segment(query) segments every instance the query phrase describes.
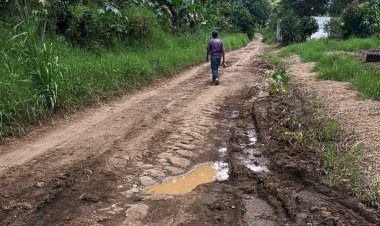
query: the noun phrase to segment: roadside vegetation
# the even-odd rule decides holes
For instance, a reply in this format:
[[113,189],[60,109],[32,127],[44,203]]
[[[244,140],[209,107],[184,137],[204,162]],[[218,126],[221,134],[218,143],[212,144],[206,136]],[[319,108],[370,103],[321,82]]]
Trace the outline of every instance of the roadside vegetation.
[[297,54],[306,61],[311,62],[316,62],[315,71],[318,72],[318,77],[321,79],[348,82],[365,97],[375,100],[380,100],[380,84],[379,80],[380,76],[380,71],[367,65],[362,64],[359,60],[351,56],[344,54],[338,51],[352,52],[370,49],[371,48],[380,47],[380,40],[375,38],[370,38],[366,39],[331,40],[326,39],[320,40],[312,40],[302,44],[291,45],[280,52],[280,56],[287,56],[293,54]]
[[[273,43],[278,22],[281,28],[280,34],[281,38],[281,49],[267,53],[266,60],[280,70],[285,68],[282,58],[296,54],[300,56],[304,61],[316,63],[314,69],[318,74],[319,79],[339,81],[350,83],[352,88],[360,92],[361,97],[380,101],[380,72],[377,68],[364,64],[356,57],[352,53],[362,52],[374,48],[379,48],[380,44],[379,36],[380,32],[380,2],[375,0],[363,1],[346,1],[335,0],[331,1],[310,1],[316,11],[311,12],[304,8],[304,1],[274,1],[274,12],[266,29],[263,29],[264,41],[268,43]],[[367,204],[373,207],[378,207],[380,202],[378,194],[379,184],[369,185],[366,181],[366,174],[360,168],[363,163],[361,159],[365,144],[357,141],[357,135],[351,131],[346,131],[338,121],[329,118],[317,97],[306,97],[300,102],[288,99],[290,109],[298,108],[303,110],[299,117],[292,119],[294,124],[285,135],[295,145],[320,151],[321,171],[333,182],[337,184],[345,184],[349,186],[355,196],[359,197]],[[307,32],[316,32],[315,27],[312,22],[308,23],[301,22],[309,16],[318,16],[322,15],[333,16],[325,28],[330,38],[309,41]],[[283,14],[285,8],[290,9],[288,14]]]
[[0,45],[0,124],[0,139],[25,132],[29,126],[58,112],[67,112],[112,96],[122,94],[145,85],[162,77],[169,76],[179,70],[204,61],[205,51],[212,29],[218,29],[228,51],[246,45],[257,27],[265,24],[271,10],[270,4],[265,0],[254,1],[255,6],[261,5],[260,9],[251,7],[250,1],[238,0],[215,2],[211,0],[203,1],[180,0],[172,1],[65,1],[61,0],[35,1],[0,1],[0,37],[2,41]]
[[287,132],[284,133],[284,136],[292,146],[305,150],[311,150],[320,155],[321,163],[318,169],[320,174],[325,175],[329,180],[338,185],[344,185],[350,187],[353,195],[361,199],[367,204],[373,207],[377,207],[380,201],[377,196],[378,188],[374,187],[373,188],[367,187],[365,174],[361,169],[361,158],[364,147],[363,143],[357,141],[357,135],[355,131],[346,131],[339,122],[331,118],[326,114],[326,110],[317,97],[309,94],[300,95],[299,93],[302,88],[293,84],[289,88],[289,94],[286,95],[288,99],[286,104],[290,112],[297,112],[297,114],[291,114],[291,122]]

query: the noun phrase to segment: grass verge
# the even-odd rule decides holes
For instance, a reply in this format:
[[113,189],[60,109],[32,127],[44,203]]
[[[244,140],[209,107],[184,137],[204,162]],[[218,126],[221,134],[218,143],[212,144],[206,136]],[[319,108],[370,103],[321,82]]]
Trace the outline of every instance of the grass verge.
[[259,33],[261,33],[263,37],[262,41],[267,44],[273,44],[277,42],[276,31],[275,31],[270,28],[263,28],[259,30]]
[[292,54],[298,54],[303,59],[309,62],[316,62],[315,71],[317,72],[320,79],[332,80],[348,82],[365,97],[375,100],[380,100],[380,71],[362,64],[356,59],[335,52],[342,51],[351,52],[365,50],[380,46],[380,39],[360,39],[338,40],[330,40],[326,39],[318,40],[310,40],[305,43],[292,45],[280,51],[280,56],[288,56]]
[[[43,86],[35,84],[36,78],[42,81],[41,72],[50,72],[50,68],[60,68],[60,75],[52,75],[48,83],[54,84],[55,111],[66,111],[91,104],[105,98],[116,95],[120,95],[148,84],[157,79],[171,75],[175,72],[204,61],[206,46],[209,39],[209,33],[201,32],[191,34],[187,33],[177,36],[173,36],[157,31],[156,38],[150,42],[127,46],[120,45],[116,48],[111,50],[100,49],[90,50],[69,46],[59,39],[51,43],[35,47],[33,53],[26,55],[20,51],[20,41],[12,38],[14,34],[9,30],[5,29],[0,32],[0,39],[5,41],[0,43],[0,64],[5,66],[0,67],[0,139],[10,135],[24,133],[29,124],[50,116],[53,112],[48,110],[46,103],[39,95],[45,90]],[[243,34],[228,34],[220,37],[224,40],[227,50],[235,49],[248,44],[248,37]],[[45,60],[43,65],[39,63],[39,68],[29,68],[30,62],[41,62],[38,58]],[[52,51],[43,51],[48,49]]]
[[319,165],[314,169],[318,171],[334,184],[350,188],[352,195],[359,198],[370,207],[378,207],[380,202],[377,192],[379,191],[379,187],[368,187],[366,183],[366,174],[361,170],[362,158],[362,153],[364,146],[360,141],[359,143],[355,131],[345,131],[342,127],[339,122],[328,117],[325,110],[320,101],[313,95],[308,94],[301,88],[297,85],[293,84],[289,89],[289,94],[286,101],[290,114],[290,125],[287,132],[285,133],[285,137],[292,146],[304,151],[310,152],[311,159],[315,152],[319,157],[320,164],[314,163]]

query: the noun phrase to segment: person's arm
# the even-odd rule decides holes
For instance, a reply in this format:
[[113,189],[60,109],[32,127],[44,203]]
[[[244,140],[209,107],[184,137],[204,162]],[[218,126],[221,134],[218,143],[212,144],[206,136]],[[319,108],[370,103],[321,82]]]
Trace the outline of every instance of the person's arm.
[[223,57],[222,64],[224,64],[226,60],[225,55],[225,48],[223,42],[222,43],[222,55]]
[[207,49],[206,63],[207,62],[209,62],[210,46],[210,44],[209,42]]

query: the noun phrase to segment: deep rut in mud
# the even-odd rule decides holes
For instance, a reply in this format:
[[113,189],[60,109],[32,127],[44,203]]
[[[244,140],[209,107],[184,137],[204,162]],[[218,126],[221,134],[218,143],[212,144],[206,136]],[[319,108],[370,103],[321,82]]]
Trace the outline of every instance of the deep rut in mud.
[[[369,225],[378,223],[378,215],[364,207],[356,200],[347,196],[345,191],[326,185],[315,172],[319,161],[317,153],[295,149],[275,136],[286,128],[279,122],[290,113],[285,109],[283,97],[269,96],[265,73],[273,69],[264,62],[264,46],[258,38],[245,48],[228,54],[231,67],[223,69],[220,86],[212,86],[208,80],[208,65],[202,65],[185,72],[168,82],[87,113],[74,122],[28,140],[24,140],[3,146],[0,155],[0,225],[129,225],[133,226],[152,225],[229,225]],[[156,184],[175,181],[198,165],[208,164],[223,173],[216,181],[198,186],[185,189],[182,195],[149,193],[149,189]],[[205,170],[195,177],[207,176]],[[207,168],[209,174],[214,172],[211,168]]]

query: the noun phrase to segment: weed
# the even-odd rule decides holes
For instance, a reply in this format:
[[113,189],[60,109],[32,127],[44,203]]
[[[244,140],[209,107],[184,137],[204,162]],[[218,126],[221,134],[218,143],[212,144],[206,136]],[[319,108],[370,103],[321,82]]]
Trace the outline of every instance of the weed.
[[337,148],[336,144],[330,143],[332,144],[328,144],[327,149],[323,152],[322,156],[323,160],[323,168],[327,174],[331,170],[335,163],[335,161],[337,157]]
[[286,72],[282,70],[278,70],[272,74],[270,82],[270,89],[269,93],[271,94],[284,93],[286,92],[286,88],[285,87],[287,84],[289,80],[288,76],[284,73]]
[[328,121],[324,122],[320,133],[320,140],[324,142],[329,142],[333,141],[337,139],[341,131],[340,126],[336,121],[330,120],[326,120]]

